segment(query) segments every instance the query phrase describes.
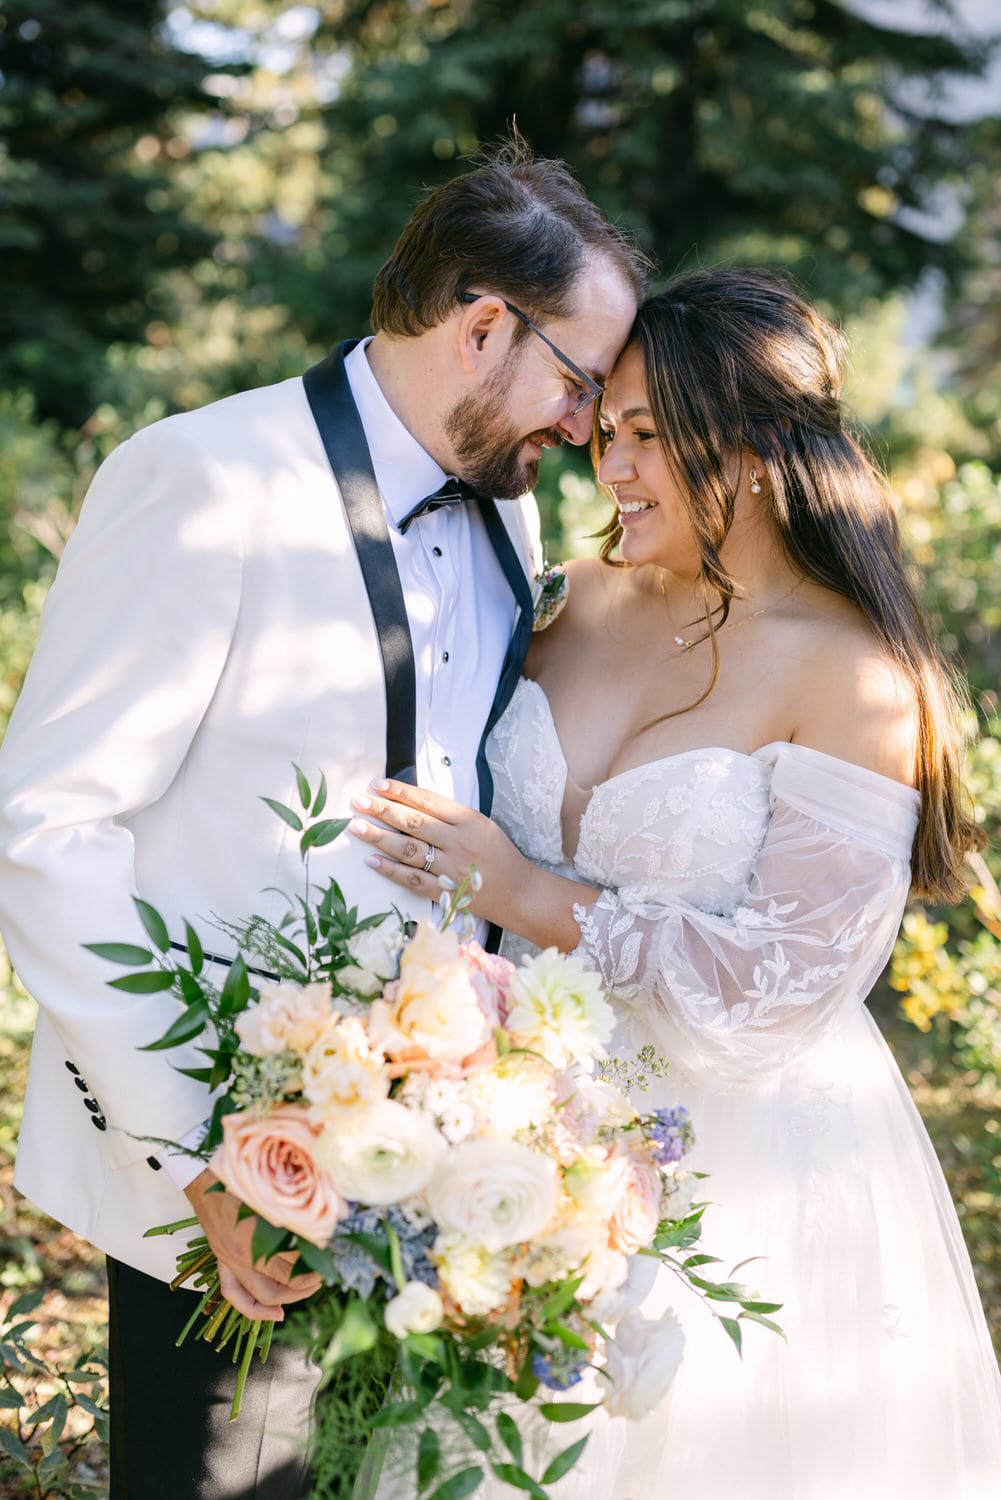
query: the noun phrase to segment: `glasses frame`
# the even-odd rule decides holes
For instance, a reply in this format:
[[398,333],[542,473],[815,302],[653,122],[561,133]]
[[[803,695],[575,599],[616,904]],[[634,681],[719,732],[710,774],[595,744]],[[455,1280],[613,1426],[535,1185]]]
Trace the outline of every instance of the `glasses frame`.
[[[571,419],[575,418],[593,402],[602,398],[606,388],[583,370],[520,309],[501,296],[504,306],[553,352],[570,373],[585,387],[585,393],[572,410]],[[462,303],[470,305],[484,296],[495,294],[460,291],[457,299]]]

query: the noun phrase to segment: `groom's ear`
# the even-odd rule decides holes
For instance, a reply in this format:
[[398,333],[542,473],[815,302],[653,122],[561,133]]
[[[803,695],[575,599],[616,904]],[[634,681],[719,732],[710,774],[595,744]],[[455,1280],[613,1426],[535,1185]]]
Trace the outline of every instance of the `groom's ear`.
[[503,300],[496,296],[484,295],[463,308],[456,329],[457,347],[461,365],[465,374],[484,376],[492,373],[507,355],[511,334],[511,317]]

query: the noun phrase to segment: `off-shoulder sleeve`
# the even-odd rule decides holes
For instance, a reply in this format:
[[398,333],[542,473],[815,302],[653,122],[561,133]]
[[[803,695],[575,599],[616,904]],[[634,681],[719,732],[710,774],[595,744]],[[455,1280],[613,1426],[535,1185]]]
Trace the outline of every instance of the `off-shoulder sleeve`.
[[896,782],[804,747],[777,745],[760,754],[772,762],[769,825],[742,902],[725,916],[706,912],[684,900],[667,897],[655,904],[632,895],[628,886],[603,892],[594,906],[574,908],[582,937],[577,951],[599,969],[614,998],[639,1011],[667,1054],[683,1065],[731,1082],[779,1069],[836,1025],[843,1008],[861,1005],[890,955],[910,885],[910,853],[917,817],[917,794]]

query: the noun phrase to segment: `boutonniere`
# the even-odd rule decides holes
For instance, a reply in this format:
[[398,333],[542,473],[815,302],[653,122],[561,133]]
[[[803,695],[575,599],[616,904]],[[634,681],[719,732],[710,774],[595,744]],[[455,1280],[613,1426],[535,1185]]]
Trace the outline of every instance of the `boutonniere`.
[[551,625],[561,612],[567,600],[569,589],[569,581],[566,573],[559,565],[546,569],[535,576],[532,586],[533,608],[533,631],[540,631]]

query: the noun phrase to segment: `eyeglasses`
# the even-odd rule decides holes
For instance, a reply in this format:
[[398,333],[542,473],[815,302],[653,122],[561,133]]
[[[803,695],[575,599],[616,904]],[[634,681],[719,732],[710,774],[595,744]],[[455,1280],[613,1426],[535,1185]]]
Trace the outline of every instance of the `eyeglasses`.
[[[520,309],[502,297],[501,300],[505,307],[551,350],[583,389],[579,399],[571,412],[571,418],[575,418],[594,401],[604,395],[604,386],[597,382],[577,365]],[[473,303],[486,294],[468,291],[458,293],[458,300],[465,304]]]

